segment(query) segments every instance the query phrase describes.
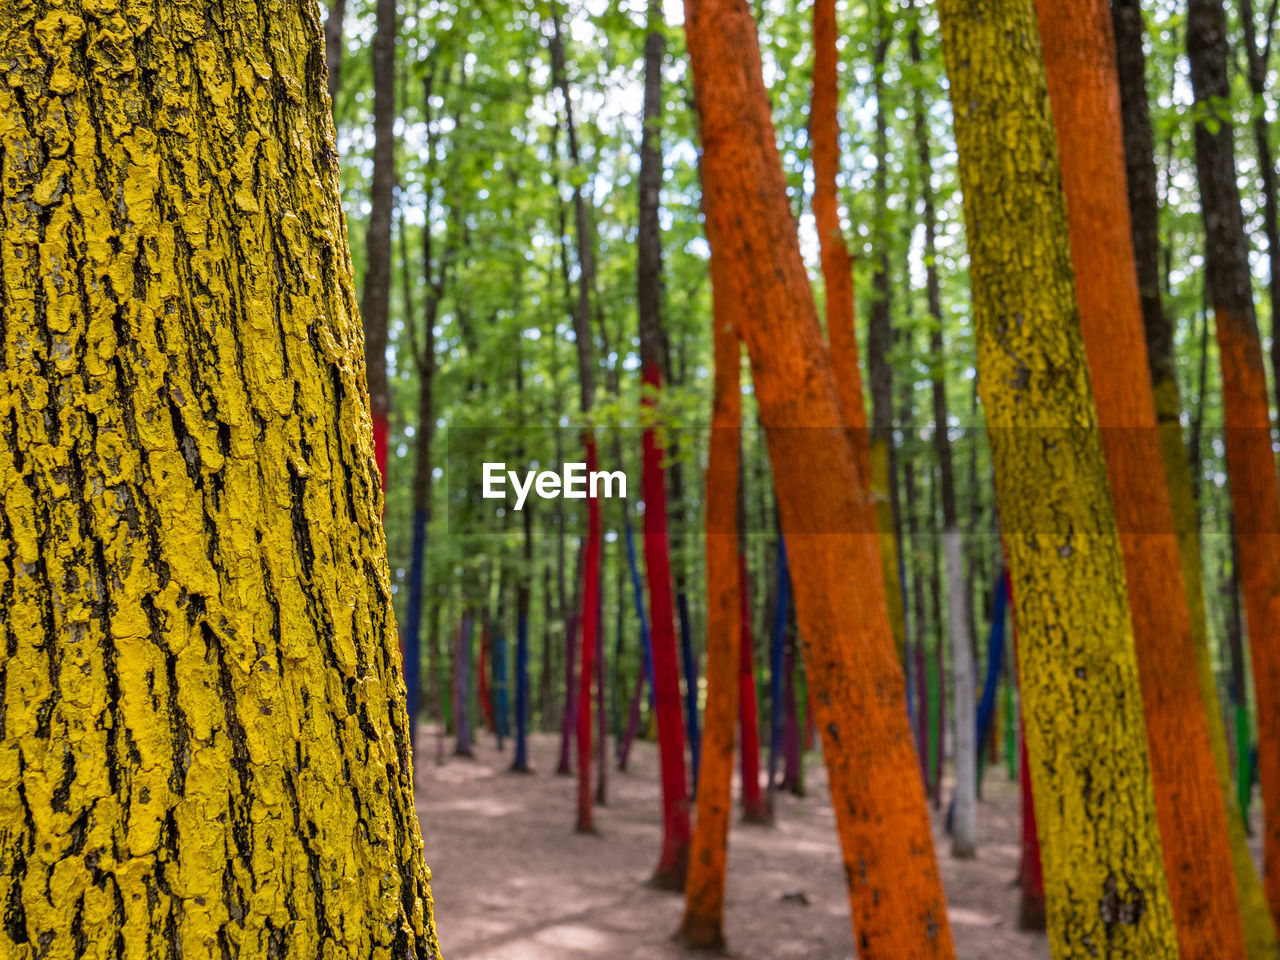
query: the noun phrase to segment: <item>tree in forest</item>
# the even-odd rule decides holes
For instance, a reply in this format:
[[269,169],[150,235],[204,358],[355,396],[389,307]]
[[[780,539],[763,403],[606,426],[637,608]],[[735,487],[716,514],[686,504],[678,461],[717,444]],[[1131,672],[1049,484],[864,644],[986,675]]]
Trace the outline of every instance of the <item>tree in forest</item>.
[[347,0],[330,0],[324,32],[325,42],[325,56],[327,71],[327,87],[331,100],[336,102],[341,83],[341,71],[343,56],[345,10]]
[[[582,555],[581,603],[577,623],[581,650],[575,727],[577,740],[578,780],[577,832],[594,832],[591,785],[591,726],[592,694],[599,623],[598,612],[602,539],[600,508],[596,496],[588,497],[588,532]],[[595,388],[595,354],[591,329],[594,258],[593,231],[581,185],[575,182],[573,191],[579,262],[577,299],[573,314],[573,326],[577,348],[580,410],[584,418],[589,416],[593,404]],[[566,69],[561,26],[558,10],[552,19],[552,32],[549,39],[553,80],[561,95],[564,111],[564,124],[572,163],[576,168],[581,162]],[[584,424],[583,440],[588,474],[597,470],[598,460],[595,439],[589,425]]]
[[[1173,326],[1162,302],[1160,261],[1159,204],[1154,142],[1146,82],[1142,14],[1138,0],[1115,0],[1111,9],[1119,87],[1131,228],[1149,369],[1185,593],[1198,663],[1199,679],[1220,786],[1223,792],[1237,893],[1243,919],[1247,952],[1251,958],[1277,955],[1277,933],[1247,843],[1244,825],[1231,780],[1226,737],[1209,645],[1203,583],[1201,542],[1191,464],[1198,456],[1189,457],[1182,431],[1182,406],[1177,379]],[[1234,688],[1243,691],[1243,676]],[[1202,350],[1201,367],[1208,355]]]
[[1057,132],[1080,318],[1122,550],[1137,657],[1158,820],[1181,957],[1245,957],[1245,949],[1221,789],[1214,764],[1190,618],[1182,585],[1179,552],[1145,352],[1142,310],[1130,225],[1120,102],[1111,19],[1106,10],[1090,0],[1038,1],[1037,7],[1054,122]]
[[[922,93],[918,84],[913,91],[913,130],[920,172],[927,307],[930,324],[934,442],[938,460],[943,524],[942,537],[947,587],[947,630],[952,649],[955,786],[950,824],[953,856],[966,859],[976,854],[976,825],[978,769],[977,723],[974,700],[974,676],[972,623],[966,605],[968,592],[955,485],[946,391],[941,290],[937,258],[937,214],[932,179],[932,160]],[[918,67],[922,61],[918,21],[912,25],[909,41],[911,62]]]
[[846,434],[791,211],[764,82],[755,24],[745,0],[686,0],[685,25],[699,119],[703,196],[709,234],[741,305],[741,333],[750,353],[756,396],[767,435],[810,678],[848,880],[857,949],[863,958],[952,957],[954,953],[904,701],[904,682],[888,618],[877,539],[856,494],[858,470]]
[[839,396],[840,409],[854,453],[861,498],[874,510],[868,486],[872,473],[865,404],[859,365],[851,258],[840,221],[837,196],[840,162],[838,110],[839,99],[836,10],[834,0],[815,0],[813,15],[814,64],[810,129],[814,169],[813,212],[817,229],[826,301],[826,320],[831,364]]
[[1050,944],[1056,958],[1092,956],[1104,944],[1110,957],[1176,957],[1178,949],[1161,855],[1124,570],[1079,322],[1063,196],[1033,0],[941,0],[939,14],[956,131],[970,257],[980,381],[1021,640],[1020,673],[1029,756],[1045,874]]
[[390,398],[386,362],[392,263],[391,229],[396,179],[395,147],[395,49],[398,20],[395,0],[376,0],[376,27],[372,55],[374,90],[373,128],[374,132],[373,169],[369,198],[371,212],[366,232],[366,268],[360,306],[365,342],[367,375],[376,459],[384,493],[386,484]]
[[[1205,287],[1214,315],[1222,378],[1227,469],[1240,558],[1240,575],[1256,691],[1259,743],[1270,745],[1280,743],[1280,702],[1274,694],[1280,687],[1280,486],[1273,454],[1264,364],[1253,299],[1246,237],[1236,172],[1232,120],[1224,105],[1230,103],[1226,20],[1221,0],[1189,0],[1186,39],[1193,93],[1199,109],[1193,138],[1205,235]],[[1271,746],[1259,751],[1259,774],[1265,811],[1263,852],[1265,889],[1273,918],[1280,917],[1280,795],[1280,751]]]
[[[883,582],[890,620],[900,658],[905,650],[904,608],[899,573],[899,552],[894,494],[897,486],[896,463],[893,440],[893,378],[889,355],[893,342],[888,220],[888,111],[884,76],[891,32],[891,22],[885,0],[875,2],[875,40],[873,49],[872,84],[876,104],[873,244],[876,248],[873,259],[872,294],[867,339],[867,363],[872,411],[869,442],[870,483],[879,527]],[[846,422],[858,415],[845,412]]]
[[656,418],[663,389],[663,360],[665,341],[661,320],[661,244],[659,214],[663,164],[661,142],[662,96],[662,64],[665,51],[660,0],[648,0],[645,48],[645,73],[639,180],[638,271],[638,301],[642,404],[648,415],[642,435],[642,485],[644,496],[644,553],[649,592],[650,637],[653,653],[653,688],[658,727],[663,801],[663,845],[652,880],[656,887],[679,890],[684,887],[690,839],[689,803],[684,754],[685,735],[676,658],[675,611],[673,603],[663,450],[659,441]]
[[723,262],[712,247],[714,375],[713,408],[706,480],[705,544],[707,589],[707,690],[696,814],[685,892],[686,904],[679,936],[692,947],[717,951],[724,948],[723,922],[729,821],[732,808],[731,786],[739,697],[741,565],[739,561],[739,473],[741,410],[740,376],[741,350],[734,317],[737,304]]
[[0,151],[4,156],[0,330],[6,362],[0,373],[5,439],[0,442],[0,569],[3,712],[0,718],[0,952],[7,956],[312,955],[348,952],[365,957],[434,957],[439,954],[412,790],[410,751],[355,295],[339,193],[317,5],[280,2],[267,17],[247,3],[225,12],[193,5],[156,10],[149,4],[39,6],[2,0],[0,38],[11,74],[0,90]]
[[1276,326],[1280,311],[1280,198],[1266,102],[1267,84],[1278,6],[1274,1],[1268,4],[1260,36],[1252,0],[1239,0],[1239,12],[1247,64],[1246,74],[1254,102],[1252,116],[1253,143],[1260,181],[1263,228],[1267,243],[1268,277],[1268,302],[1272,326],[1270,353],[1274,381],[1273,391],[1280,411],[1280,377],[1274,373],[1280,368],[1280,327]]

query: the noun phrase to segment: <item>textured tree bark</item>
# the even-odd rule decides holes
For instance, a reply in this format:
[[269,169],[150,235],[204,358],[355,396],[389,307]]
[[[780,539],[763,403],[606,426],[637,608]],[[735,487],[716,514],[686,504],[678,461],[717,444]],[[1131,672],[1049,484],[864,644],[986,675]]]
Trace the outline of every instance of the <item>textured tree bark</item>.
[[724,948],[723,919],[729,823],[733,804],[731,787],[735,742],[735,723],[739,712],[740,566],[738,557],[739,437],[741,424],[740,347],[734,316],[738,306],[722,259],[713,248],[713,335],[715,364],[712,426],[706,475],[705,546],[707,587],[707,628],[706,700],[696,814],[685,892],[686,904],[679,935],[691,947],[716,950]]
[[1020,663],[1027,742],[1045,873],[1050,945],[1056,958],[1089,957],[1104,949],[1109,957],[1176,958],[1177,942],[1162,861],[1123,564],[1080,328],[1061,182],[1033,0],[941,0],[939,11],[955,121],[970,254],[979,373],[1022,645]]
[[1157,815],[1182,960],[1246,956],[1221,787],[1214,763],[1190,617],[1183,588],[1177,539],[1146,357],[1142,311],[1130,224],[1120,102],[1111,19],[1106,8],[1093,0],[1038,0],[1037,7],[1054,123],[1057,131],[1080,316],[1121,544],[1135,639]]
[[331,101],[335,101],[340,87],[341,71],[343,56],[345,8],[347,0],[331,0],[324,30],[325,42],[325,58],[327,70],[327,87]]
[[905,617],[899,570],[898,528],[894,501],[893,438],[892,368],[888,356],[893,340],[887,221],[888,211],[887,162],[887,108],[883,107],[885,62],[890,38],[890,20],[883,0],[878,0],[875,6],[877,22],[873,64],[873,92],[877,103],[875,145],[876,167],[874,177],[875,217],[873,236],[876,247],[872,282],[873,292],[868,329],[867,359],[872,411],[869,441],[870,480],[880,538],[883,590],[899,659],[905,654]]
[[[644,550],[650,602],[649,606],[663,802],[663,844],[652,882],[663,889],[684,889],[690,844],[689,797],[685,766],[685,740],[677,657],[666,497],[664,453],[653,417],[647,419],[642,438],[642,481],[644,496]],[[661,133],[662,99],[661,71],[665,48],[659,1],[650,0],[648,7],[642,135],[640,147],[638,253],[638,308],[643,407],[656,412],[663,389],[664,336],[660,310],[661,280],[661,244],[659,214],[662,173]]]
[[0,39],[10,71],[0,90],[0,150],[3,155],[0,311],[0,559],[0,899],[5,905],[0,955],[61,957],[357,954],[381,959],[438,956],[413,797],[404,687],[400,678],[358,319],[339,193],[317,5],[294,0],[213,8],[194,3],[142,4],[47,6],[0,0]]
[[[1174,363],[1173,328],[1162,306],[1160,279],[1159,211],[1154,146],[1144,72],[1142,12],[1139,0],[1114,0],[1111,10],[1116,51],[1132,235],[1147,352],[1163,456],[1179,550],[1181,568],[1213,754],[1224,799],[1237,893],[1243,920],[1247,954],[1252,958],[1275,957],[1280,950],[1275,929],[1247,842],[1244,824],[1232,781],[1226,735],[1207,635],[1199,526],[1191,469],[1198,456],[1188,457],[1180,419],[1182,407]],[[1201,351],[1202,382],[1206,352]],[[1234,688],[1243,691],[1243,681]]]
[[374,130],[373,169],[370,190],[370,216],[366,234],[366,270],[360,306],[364,329],[367,375],[376,459],[384,493],[386,484],[390,398],[386,363],[391,275],[391,231],[396,179],[395,158],[395,48],[398,20],[395,0],[376,0],[376,30],[373,42]]
[[[1232,121],[1221,105],[1230,102],[1226,22],[1221,0],[1190,0],[1187,23],[1187,45],[1194,97],[1207,116],[1196,124],[1194,141],[1205,233],[1205,278],[1207,295],[1213,306],[1222,372],[1226,455],[1240,561],[1240,570],[1257,702],[1259,743],[1270,745],[1280,743],[1280,701],[1274,694],[1280,687],[1280,484],[1273,455],[1265,371],[1253,300],[1246,239],[1236,178]],[[1259,771],[1264,807],[1273,813],[1264,822],[1264,886],[1273,918],[1280,916],[1280,815],[1280,750],[1269,747],[1259,752]],[[1215,118],[1214,130],[1204,120]]]
[[876,537],[856,496],[857,468],[846,434],[778,157],[754,23],[744,0],[687,0],[685,26],[700,122],[704,200],[709,235],[741,304],[741,332],[751,356],[753,380],[769,445],[819,727],[848,880],[857,949],[863,959],[953,957],[954,953],[905,706],[903,677],[888,619]]

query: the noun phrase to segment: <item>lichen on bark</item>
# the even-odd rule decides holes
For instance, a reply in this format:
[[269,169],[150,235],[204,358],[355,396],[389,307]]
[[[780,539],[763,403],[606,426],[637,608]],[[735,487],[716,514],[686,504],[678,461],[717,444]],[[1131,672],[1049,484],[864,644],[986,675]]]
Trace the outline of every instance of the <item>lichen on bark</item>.
[[1020,678],[1048,905],[1048,931],[1054,957],[1174,958],[1178,953],[1156,819],[1133,634],[1127,602],[1124,572],[1079,320],[1058,157],[1033,0],[941,0],[939,12],[953,108],[969,245],[980,387],[991,444],[1001,518],[1013,582],[1020,642]]
[[228,956],[436,957],[437,946],[412,794],[409,746],[351,265],[341,210],[318,7],[304,0],[145,3],[128,0],[0,0],[0,345],[0,904],[0,954],[17,957]]

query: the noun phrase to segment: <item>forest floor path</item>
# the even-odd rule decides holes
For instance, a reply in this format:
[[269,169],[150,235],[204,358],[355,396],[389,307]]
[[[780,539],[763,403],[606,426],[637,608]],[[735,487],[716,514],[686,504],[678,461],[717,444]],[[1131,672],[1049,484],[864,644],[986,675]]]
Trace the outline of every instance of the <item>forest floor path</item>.
[[[597,837],[574,834],[576,779],[554,775],[559,737],[541,733],[530,738],[534,775],[509,774],[511,743],[499,754],[489,733],[478,736],[474,760],[447,756],[438,766],[435,729],[420,726],[417,808],[424,835],[444,960],[667,960],[699,956],[671,942],[683,911],[683,897],[644,886],[660,851],[660,802],[656,745],[638,741],[627,774],[608,771],[608,805],[596,810]],[[846,960],[853,957],[852,934],[832,810],[820,755],[808,756],[806,798],[779,794],[776,825],[769,827],[732,823],[725,930],[732,956],[746,960]],[[948,910],[959,957],[1010,960],[1048,960],[1047,938],[1017,931],[1018,888],[1010,886],[1018,865],[1018,792],[1002,767],[988,771],[979,810],[979,855],[974,861],[952,860],[939,813],[934,813],[934,836],[948,899]]]

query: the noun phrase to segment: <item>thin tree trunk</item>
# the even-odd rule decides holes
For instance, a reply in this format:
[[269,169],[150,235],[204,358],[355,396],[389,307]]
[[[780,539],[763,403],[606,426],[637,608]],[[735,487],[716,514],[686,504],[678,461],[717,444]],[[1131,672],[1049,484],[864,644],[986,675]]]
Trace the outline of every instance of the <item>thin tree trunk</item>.
[[[644,553],[649,592],[649,607],[663,802],[663,844],[651,882],[655,887],[672,890],[683,889],[688,862],[690,835],[688,787],[685,768],[685,743],[677,657],[666,499],[666,481],[657,428],[650,417],[642,434],[642,481],[644,496]],[[662,90],[661,71],[665,48],[659,0],[648,0],[648,32],[645,43],[645,79],[639,179],[638,282],[639,332],[643,408],[652,411],[659,409],[665,341],[660,312],[661,275],[660,194],[663,167],[661,145]]]
[[[945,375],[946,367],[942,327],[940,283],[936,260],[936,220],[928,130],[921,92],[918,87],[914,92],[914,129],[919,163],[923,218],[927,305],[931,324],[930,343],[935,447],[939,462],[943,524],[942,532],[948,600],[948,633],[951,641],[954,682],[955,789],[951,822],[952,856],[960,858],[972,858],[976,852],[977,768],[976,721],[974,703],[974,680],[972,622],[966,602],[967,584],[954,481]],[[921,63],[918,25],[910,34],[910,51],[913,64]]]
[[905,617],[900,574],[898,524],[894,508],[896,472],[893,468],[893,403],[892,370],[888,355],[893,341],[889,252],[887,167],[888,163],[887,108],[884,104],[885,89],[884,76],[891,22],[885,8],[885,0],[876,0],[876,35],[873,57],[873,92],[877,103],[875,143],[876,167],[874,177],[875,218],[872,232],[876,251],[873,258],[872,297],[868,330],[867,358],[872,410],[869,459],[880,543],[883,588],[899,660],[905,652]]
[[474,624],[472,613],[469,609],[464,609],[459,629],[454,660],[454,681],[453,706],[455,737],[454,756],[469,757],[473,756],[470,717],[470,665]]
[[[532,580],[534,568],[533,553],[533,503],[526,502],[522,511],[522,554],[523,564],[518,574],[516,606],[515,721],[515,744],[511,771],[516,772],[529,772],[527,729],[530,711],[529,702],[529,618]],[[523,357],[517,347],[515,376],[520,422],[524,422],[524,394]],[[523,443],[518,460],[524,461]]]
[[[1214,311],[1222,375],[1227,467],[1241,564],[1240,568],[1258,711],[1258,742],[1271,745],[1280,742],[1280,701],[1274,694],[1280,687],[1280,487],[1273,455],[1265,371],[1252,294],[1247,245],[1236,175],[1232,120],[1220,107],[1230,101],[1226,20],[1221,0],[1190,0],[1187,23],[1187,44],[1194,97],[1206,116],[1196,124],[1194,141],[1205,233],[1205,283]],[[1264,886],[1273,918],[1280,914],[1280,815],[1266,817],[1263,840]],[[1280,811],[1280,749],[1260,750],[1259,772],[1265,809]]]
[[837,29],[835,0],[816,0],[814,7],[814,48],[813,85],[810,126],[814,172],[813,211],[818,233],[826,303],[827,336],[842,414],[853,444],[861,489],[868,504],[872,503],[866,489],[871,474],[869,436],[857,346],[852,262],[839,218],[837,184],[840,162],[838,112]]
[[739,656],[739,706],[742,794],[742,813],[744,822],[760,824],[772,822],[772,812],[760,787],[759,755],[760,745],[758,712],[753,651],[754,639],[750,615],[749,587],[750,581],[745,550],[745,533],[740,515],[738,548],[741,638]]
[[[395,0],[376,0],[376,29],[373,41],[374,131],[373,168],[369,198],[371,211],[366,234],[366,270],[360,308],[364,331],[368,390],[373,428],[375,458],[381,478],[381,488],[384,495],[386,489],[388,426],[390,402],[386,360],[391,276],[391,231],[396,179],[394,122],[396,115],[395,90],[395,48],[398,19]],[[385,502],[380,501],[379,509],[385,512]]]
[[1267,251],[1269,270],[1268,292],[1272,328],[1271,357],[1274,395],[1280,411],[1280,335],[1280,266],[1280,217],[1278,213],[1277,176],[1271,146],[1265,98],[1269,69],[1270,51],[1277,8],[1276,0],[1270,0],[1262,35],[1258,36],[1252,0],[1238,0],[1248,66],[1246,73],[1253,98],[1252,128],[1260,181],[1264,232],[1267,239]]
[[[0,203],[8,213],[0,224],[6,269],[0,291],[0,395],[7,397],[0,465],[4,494],[0,574],[0,750],[5,811],[0,836],[0,955],[66,957],[232,952],[258,957],[344,952],[378,959],[439,954],[413,799],[412,760],[364,382],[365,374],[324,79],[318,6],[284,2],[273,17],[231,16],[201,3],[169,10],[166,28],[142,29],[143,4],[108,10],[0,3],[0,46],[23,61],[21,87],[0,85],[5,157]],[[78,136],[51,151],[50,131]]]
[[341,71],[344,49],[344,21],[347,0],[330,0],[328,15],[325,25],[325,58],[327,69],[327,87],[331,101],[335,101],[340,88]]
[[[578,801],[576,831],[594,832],[591,786],[591,727],[592,689],[598,620],[596,609],[599,600],[601,541],[601,519],[598,498],[588,497],[588,536],[583,553],[582,605],[578,614],[581,652],[577,704]],[[591,326],[592,309],[591,296],[595,278],[594,259],[594,234],[580,184],[575,183],[573,189],[579,266],[577,303],[574,312],[574,327],[577,349],[581,412],[585,418],[591,410],[594,395],[595,363]],[[560,90],[564,108],[564,122],[571,162],[576,169],[581,163],[566,70],[558,8],[552,19],[553,33],[549,41],[554,85]],[[588,474],[599,469],[594,434],[584,425],[583,441]]]
[[1247,953],[1252,958],[1277,956],[1277,934],[1246,839],[1245,826],[1232,782],[1226,735],[1208,641],[1198,511],[1199,446],[1207,356],[1208,315],[1202,326],[1199,364],[1200,408],[1193,418],[1190,451],[1184,443],[1174,353],[1173,327],[1162,305],[1160,268],[1159,203],[1154,148],[1144,71],[1142,12],[1139,0],[1115,0],[1112,9],[1133,242],[1148,361],[1182,574],[1198,666],[1199,683],[1208,721],[1210,739],[1225,807],[1236,888],[1242,914]]
[[1109,11],[1092,0],[1038,0],[1037,7],[1054,122],[1057,130],[1080,317],[1123,556],[1137,656],[1158,820],[1181,958],[1244,958],[1245,950],[1222,793],[1214,763],[1188,607],[1185,600],[1173,514],[1150,383],[1131,228],[1114,42]]
[[705,546],[707,588],[707,688],[697,806],[685,892],[686,906],[678,936],[695,949],[723,950],[723,920],[728,832],[733,803],[731,787],[739,693],[741,566],[738,559],[739,471],[741,418],[740,349],[735,320],[738,306],[722,257],[712,248],[713,294],[714,394],[710,443],[706,475]]
[[979,375],[1023,647],[1021,665],[1028,746],[1048,896],[1050,946],[1056,958],[1088,957],[1104,943],[1110,957],[1146,960],[1177,957],[1177,942],[1161,854],[1123,563],[1091,393],[1074,289],[1067,225],[1033,0],[940,0],[939,11],[955,124],[969,245]]
[[751,356],[754,387],[768,439],[819,727],[850,890],[850,903],[860,951],[866,958],[936,958],[954,955],[921,783],[912,768],[913,752],[905,710],[903,678],[889,621],[875,538],[856,493],[857,467],[847,436],[790,208],[764,83],[755,25],[744,0],[686,0],[685,30],[699,112],[704,203],[712,248],[727,261],[741,305],[741,333]]

